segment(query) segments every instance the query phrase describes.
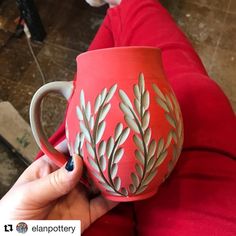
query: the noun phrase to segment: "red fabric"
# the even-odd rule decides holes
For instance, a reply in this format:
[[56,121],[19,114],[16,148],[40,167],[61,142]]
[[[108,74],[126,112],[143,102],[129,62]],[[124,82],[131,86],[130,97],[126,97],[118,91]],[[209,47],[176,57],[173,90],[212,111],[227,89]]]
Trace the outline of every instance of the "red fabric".
[[[130,46],[153,46],[161,48],[164,68],[167,76],[179,101],[183,116],[185,132],[184,148],[179,161],[174,171],[167,181],[161,186],[158,193],[151,199],[135,203],[121,204],[93,224],[89,229],[84,232],[84,236],[101,235],[146,235],[157,235],[161,236],[184,235],[192,236],[197,235],[236,235],[236,146],[235,142],[236,124],[235,115],[228,100],[221,90],[208,76],[200,60],[188,40],[176,25],[166,10],[156,0],[123,0],[120,5],[109,10],[89,50],[109,47]],[[54,136],[54,142],[62,136],[63,127]]]
[[235,173],[236,167],[236,161],[216,152],[200,151],[187,151],[183,152],[175,170],[167,181],[161,186],[157,195],[150,199],[135,204],[137,232],[141,235],[150,236],[158,235],[165,236],[197,236],[201,235],[208,236],[216,235],[223,236],[231,236],[236,235],[236,216],[235,193],[236,177]]

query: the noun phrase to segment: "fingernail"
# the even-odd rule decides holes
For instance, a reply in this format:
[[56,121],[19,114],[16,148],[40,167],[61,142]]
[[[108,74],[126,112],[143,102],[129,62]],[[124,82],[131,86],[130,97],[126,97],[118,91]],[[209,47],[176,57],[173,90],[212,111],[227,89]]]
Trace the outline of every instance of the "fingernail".
[[71,156],[66,164],[65,169],[70,172],[73,171],[74,167],[74,162],[72,157]]

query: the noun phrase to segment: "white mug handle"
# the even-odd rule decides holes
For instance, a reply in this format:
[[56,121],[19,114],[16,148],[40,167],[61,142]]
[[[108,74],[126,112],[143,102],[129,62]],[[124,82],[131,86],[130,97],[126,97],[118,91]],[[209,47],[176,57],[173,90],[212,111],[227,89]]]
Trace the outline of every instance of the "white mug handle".
[[55,149],[49,142],[45,134],[44,133],[41,122],[41,104],[43,99],[47,94],[52,92],[61,94],[62,95],[67,99],[67,102],[69,100],[73,92],[74,87],[73,82],[74,81],[59,81],[57,82],[53,82],[46,84],[38,89],[34,95],[31,102],[30,107],[30,121],[32,132],[37,143],[40,148],[56,165],[60,167],[66,163],[67,159],[64,154],[63,154]]

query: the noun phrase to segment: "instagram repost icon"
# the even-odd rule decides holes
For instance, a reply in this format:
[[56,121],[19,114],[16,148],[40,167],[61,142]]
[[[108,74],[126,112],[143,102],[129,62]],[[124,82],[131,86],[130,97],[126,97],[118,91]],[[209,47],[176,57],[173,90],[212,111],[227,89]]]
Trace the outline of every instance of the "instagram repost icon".
[[21,222],[17,224],[16,227],[17,232],[20,233],[24,234],[25,233],[28,231],[28,225],[26,223],[22,222]]
[[8,225],[4,225],[4,231],[7,232],[12,232],[13,230],[13,226],[10,224],[6,224]]

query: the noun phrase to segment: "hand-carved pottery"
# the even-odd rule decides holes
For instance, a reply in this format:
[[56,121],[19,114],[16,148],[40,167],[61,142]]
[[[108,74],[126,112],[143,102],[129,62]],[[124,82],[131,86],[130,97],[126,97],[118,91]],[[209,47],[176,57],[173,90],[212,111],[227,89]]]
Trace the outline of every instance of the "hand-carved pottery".
[[52,82],[40,88],[36,93],[32,101],[30,114],[33,133],[39,146],[59,167],[66,163],[66,158],[49,144],[42,130],[40,122],[40,104],[43,96],[50,92],[58,92],[62,94],[69,100],[66,118],[66,134],[70,155],[77,153],[84,161],[90,176],[105,197],[114,201],[134,201],[148,198],[156,193],[160,185],[173,169],[180,154],[183,141],[183,126],[181,112],[175,96],[163,71],[160,49],[148,47],[122,47],[90,51],[77,56],[77,82]]

